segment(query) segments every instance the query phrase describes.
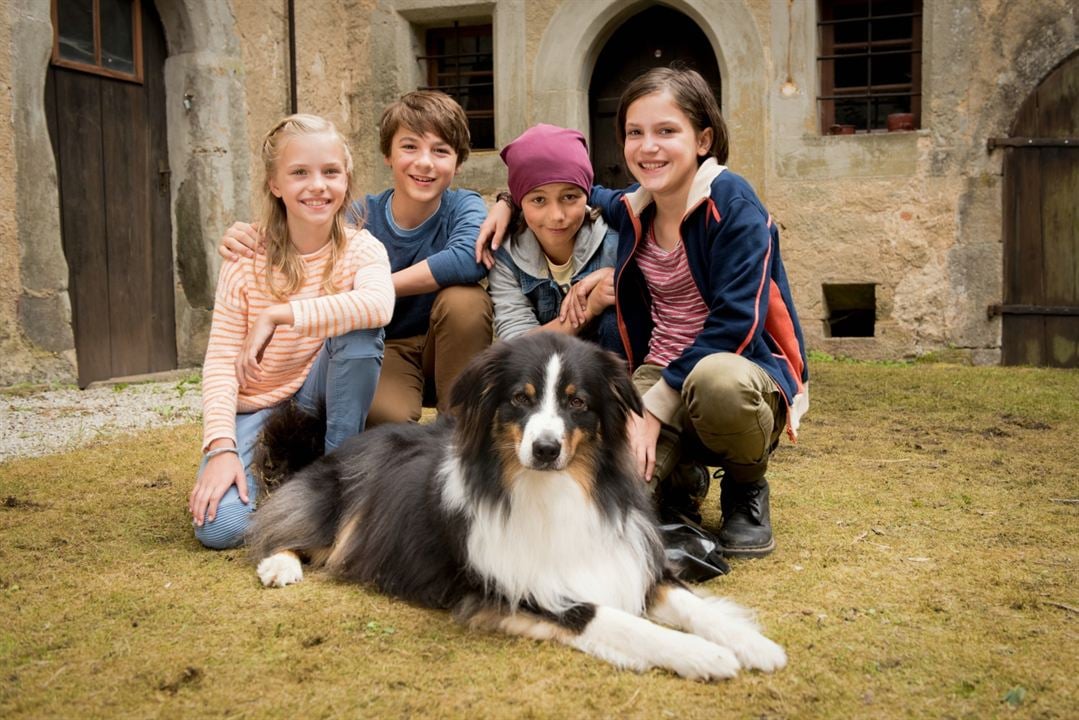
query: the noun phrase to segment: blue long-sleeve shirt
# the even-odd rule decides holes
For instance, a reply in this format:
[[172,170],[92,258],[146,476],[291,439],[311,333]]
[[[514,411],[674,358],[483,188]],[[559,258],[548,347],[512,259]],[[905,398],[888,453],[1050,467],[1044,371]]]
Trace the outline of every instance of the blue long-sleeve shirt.
[[[364,228],[381,241],[386,248],[393,273],[426,260],[434,278],[440,287],[478,283],[486,274],[485,266],[475,263],[474,248],[479,229],[487,214],[486,205],[477,193],[467,190],[447,190],[443,193],[440,208],[417,228],[405,230],[395,224],[390,210],[393,188],[376,195],[368,195],[353,205],[353,214],[362,220]],[[392,319],[386,327],[386,339],[397,339],[425,334],[428,329],[431,310],[436,292],[397,298]]]

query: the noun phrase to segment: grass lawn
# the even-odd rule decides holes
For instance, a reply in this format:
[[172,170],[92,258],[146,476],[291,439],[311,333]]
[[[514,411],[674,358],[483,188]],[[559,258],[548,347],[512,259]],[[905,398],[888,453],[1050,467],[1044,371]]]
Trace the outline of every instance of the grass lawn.
[[[756,609],[767,634],[787,648],[790,665],[774,675],[747,673],[721,684],[693,683],[656,670],[642,675],[621,671],[563,646],[463,631],[446,616],[314,575],[293,588],[263,590],[243,553],[200,550],[191,533],[184,503],[198,462],[199,427],[189,425],[120,438],[69,453],[0,464],[0,717],[307,717],[974,718],[1079,718],[1079,464],[1079,372],[919,364],[885,365],[814,361],[811,408],[797,445],[782,444],[770,469],[777,551],[763,560],[733,562],[733,571],[706,586]],[[705,525],[718,521],[714,492]]]

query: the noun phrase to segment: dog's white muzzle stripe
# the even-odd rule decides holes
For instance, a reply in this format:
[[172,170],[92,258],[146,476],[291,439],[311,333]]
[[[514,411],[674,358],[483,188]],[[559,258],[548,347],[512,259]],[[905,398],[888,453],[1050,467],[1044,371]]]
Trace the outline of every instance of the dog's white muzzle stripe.
[[561,360],[559,354],[553,354],[548,362],[545,373],[542,391],[535,410],[525,423],[521,441],[518,451],[518,458],[524,467],[539,469],[562,469],[567,464],[565,435],[566,431],[565,422],[559,412],[558,381],[561,371]]

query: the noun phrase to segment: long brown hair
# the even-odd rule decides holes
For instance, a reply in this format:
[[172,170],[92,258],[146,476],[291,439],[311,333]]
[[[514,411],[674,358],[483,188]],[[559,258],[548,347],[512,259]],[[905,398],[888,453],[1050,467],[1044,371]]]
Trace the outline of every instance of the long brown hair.
[[[691,68],[661,67],[650,70],[631,81],[621,96],[616,115],[616,135],[620,145],[624,146],[626,137],[625,125],[628,108],[633,102],[644,96],[665,91],[669,92],[676,105],[686,116],[698,134],[711,127],[714,132],[709,154],[722,164],[727,162],[729,147],[728,131],[711,88],[701,75]],[[697,158],[699,164],[705,158]]]
[[[343,201],[333,219],[330,236],[331,254],[322,278],[322,288],[325,295],[339,292],[333,276],[338,259],[343,256],[348,240],[345,229],[351,224],[346,220],[353,197],[353,161],[347,142],[332,122],[318,116],[307,114],[293,114],[282,119],[265,135],[261,147],[264,174],[262,186],[263,208],[261,227],[266,243],[266,257],[265,280],[272,296],[279,301],[284,301],[302,286],[304,279],[304,263],[290,240],[285,202],[271,192],[270,183],[276,171],[277,163],[286,144],[294,137],[307,135],[326,134],[333,136],[340,144],[344,155],[346,176],[348,181]],[[283,285],[278,282],[278,273],[283,279]]]

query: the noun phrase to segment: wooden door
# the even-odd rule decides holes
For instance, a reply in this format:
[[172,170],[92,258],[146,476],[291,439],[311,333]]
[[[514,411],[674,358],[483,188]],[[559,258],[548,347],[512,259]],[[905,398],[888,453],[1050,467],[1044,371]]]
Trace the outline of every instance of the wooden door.
[[630,18],[614,33],[599,55],[592,75],[589,92],[592,157],[597,185],[620,188],[635,182],[624,166],[622,148],[618,142],[614,127],[618,101],[626,85],[637,76],[655,67],[664,67],[676,62],[698,71],[712,87],[719,103],[721,95],[720,75],[714,50],[704,33],[690,18],[670,8],[658,6],[649,8]]
[[[110,52],[98,52],[98,65],[93,66],[93,51],[69,36],[57,35],[57,50],[47,75],[46,110],[58,172],[63,245],[68,265],[79,383],[83,387],[95,380],[176,368],[174,293],[163,70],[166,48],[161,24],[150,1],[139,7],[137,0],[127,6],[114,1],[108,7],[136,8],[129,39],[140,44],[126,66]],[[116,13],[103,17],[93,36],[107,40],[118,34],[104,24],[120,17]],[[80,4],[70,1],[60,12],[70,12]],[[94,12],[100,5],[87,1],[82,5]],[[54,6],[54,27],[64,29],[62,16],[58,25]],[[73,47],[66,59],[59,54]]]
[[1079,214],[1075,208],[1079,202],[1079,53],[1051,72],[1021,107],[1010,138],[994,141],[1004,148],[1004,303],[997,309],[1002,316],[1002,361],[1008,365],[1021,364],[1079,368]]

